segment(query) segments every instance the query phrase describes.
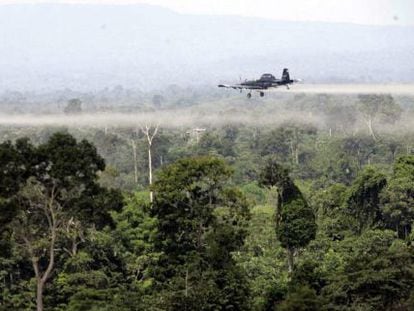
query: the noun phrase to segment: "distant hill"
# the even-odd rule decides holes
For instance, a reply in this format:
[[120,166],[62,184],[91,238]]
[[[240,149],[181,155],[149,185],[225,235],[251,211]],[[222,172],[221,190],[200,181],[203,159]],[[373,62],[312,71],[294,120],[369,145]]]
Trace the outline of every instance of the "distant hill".
[[144,5],[130,5],[126,6],[53,4],[27,5],[0,5],[0,90],[50,90],[68,88],[76,90],[95,90],[117,85],[144,90],[157,89],[173,84],[184,86],[208,84],[254,77],[268,71],[279,75],[283,67],[289,67],[293,76],[303,78],[310,82],[414,82],[414,27],[390,26],[364,26],[360,25],[306,22],[283,22],[243,17],[182,15],[166,9]]

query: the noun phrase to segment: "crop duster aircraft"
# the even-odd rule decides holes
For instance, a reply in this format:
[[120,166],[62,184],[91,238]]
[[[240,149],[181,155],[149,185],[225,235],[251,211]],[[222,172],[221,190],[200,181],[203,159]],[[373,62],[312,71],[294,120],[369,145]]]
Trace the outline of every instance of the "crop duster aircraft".
[[247,80],[239,84],[231,85],[219,84],[218,87],[227,88],[238,89],[241,93],[243,89],[249,90],[246,97],[251,98],[252,94],[251,93],[252,90],[259,92],[260,96],[263,97],[264,95],[264,90],[268,90],[270,88],[276,88],[280,86],[286,86],[289,90],[289,85],[295,83],[300,82],[300,80],[292,79],[290,78],[289,71],[286,67],[283,71],[281,79],[277,79],[272,74],[266,73],[261,76],[259,80]]

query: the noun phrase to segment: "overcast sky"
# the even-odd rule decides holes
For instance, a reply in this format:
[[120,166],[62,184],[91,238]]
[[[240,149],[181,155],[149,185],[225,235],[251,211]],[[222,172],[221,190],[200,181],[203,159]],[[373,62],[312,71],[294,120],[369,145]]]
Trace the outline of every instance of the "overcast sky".
[[1,4],[20,3],[39,3],[43,2],[52,3],[93,3],[120,4],[143,3],[162,6],[169,8],[181,13],[202,14],[227,14],[259,17],[282,20],[348,22],[361,24],[382,25],[414,25],[414,0],[54,0],[0,0]]

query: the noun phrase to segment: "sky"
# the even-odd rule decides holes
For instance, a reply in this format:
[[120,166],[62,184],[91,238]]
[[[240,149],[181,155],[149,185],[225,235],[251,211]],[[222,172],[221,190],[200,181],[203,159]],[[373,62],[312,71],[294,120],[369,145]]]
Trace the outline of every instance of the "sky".
[[33,3],[82,3],[115,4],[119,5],[124,4],[143,3],[165,7],[184,14],[235,15],[257,17],[279,20],[302,21],[317,21],[340,22],[374,25],[414,25],[414,0],[54,0],[0,0],[0,4]]

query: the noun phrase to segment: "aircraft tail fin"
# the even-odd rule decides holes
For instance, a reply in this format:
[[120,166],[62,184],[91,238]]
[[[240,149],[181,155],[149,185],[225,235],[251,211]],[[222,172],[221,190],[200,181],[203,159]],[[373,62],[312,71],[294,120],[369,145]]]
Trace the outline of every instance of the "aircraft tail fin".
[[289,71],[286,67],[285,69],[283,69],[282,77],[281,80],[284,81],[290,81],[290,78]]

